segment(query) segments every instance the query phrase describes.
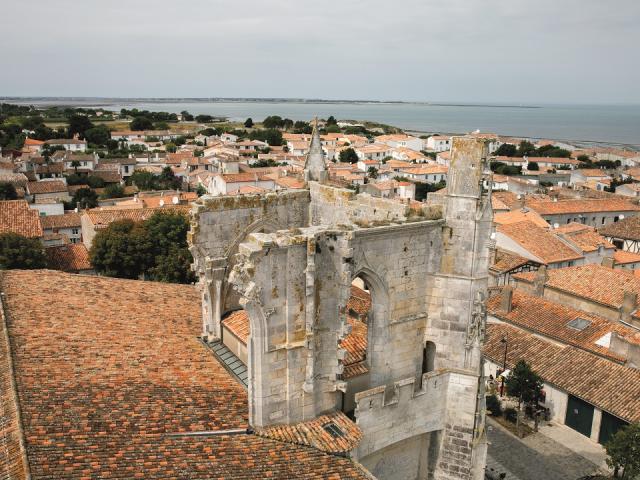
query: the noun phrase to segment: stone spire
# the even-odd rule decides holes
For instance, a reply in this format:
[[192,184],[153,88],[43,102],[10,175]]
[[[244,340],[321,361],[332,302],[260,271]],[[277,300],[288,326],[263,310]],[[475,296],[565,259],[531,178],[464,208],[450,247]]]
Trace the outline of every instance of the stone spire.
[[306,159],[304,171],[305,181],[315,181],[323,183],[328,179],[328,173],[326,167],[325,160],[318,129],[317,116],[314,121],[311,144],[310,145],[309,152]]

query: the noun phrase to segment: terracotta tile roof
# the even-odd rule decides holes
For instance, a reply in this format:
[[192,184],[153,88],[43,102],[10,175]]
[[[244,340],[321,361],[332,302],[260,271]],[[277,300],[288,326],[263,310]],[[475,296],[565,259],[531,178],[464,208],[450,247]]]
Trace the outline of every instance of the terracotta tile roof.
[[[255,480],[261,478],[368,478],[361,468],[348,459],[328,454],[317,449],[251,434],[174,437],[170,433],[247,428],[247,393],[227,372],[206,347],[197,339],[201,326],[200,296],[193,286],[177,285],[67,274],[53,271],[15,271],[4,272],[2,283],[8,314],[8,330],[11,341],[28,457],[33,478],[69,479],[74,478],[187,478],[195,480],[214,478]],[[5,439],[9,431],[1,429],[0,438]]]
[[599,169],[577,169],[576,172],[578,172],[584,176],[587,177],[606,177],[610,176],[603,170]]
[[[321,451],[331,453],[344,453],[348,452],[357,446],[362,438],[362,430],[342,412],[334,412],[309,421],[291,425],[282,425],[256,429],[256,435],[292,444],[311,446]],[[335,433],[330,433],[330,429]]]
[[507,367],[512,368],[520,359],[524,360],[548,383],[588,402],[595,406],[629,422],[640,422],[640,370],[624,366],[572,346],[561,346],[509,325],[503,324],[487,324],[487,334],[483,351],[485,356],[497,363],[502,364],[505,346],[499,341],[506,335],[508,343],[507,356]]
[[245,345],[247,345],[250,328],[248,316],[247,312],[244,310],[237,310],[229,314],[222,320],[222,324],[241,341]]
[[564,243],[552,233],[545,229],[541,228],[529,221],[525,221],[516,223],[498,226],[497,231],[507,236],[540,260],[545,264],[556,263],[584,258]]
[[50,268],[67,272],[79,272],[93,269],[89,259],[89,254],[85,245],[81,243],[48,247],[44,250],[47,256],[47,263]]
[[[551,288],[562,291],[614,308],[621,308],[625,291],[636,292],[640,297],[640,278],[635,277],[632,272],[621,269],[612,269],[601,265],[590,264],[581,266],[547,270],[548,280],[545,285]],[[515,279],[533,283],[535,272],[514,274]]]
[[[618,323],[612,322],[602,317],[579,310],[573,309],[540,297],[529,295],[517,289],[513,291],[511,312],[504,312],[501,307],[501,296],[499,292],[487,301],[487,312],[503,321],[524,329],[563,343],[587,350],[621,363],[625,358],[609,350],[609,348],[595,343],[613,331],[625,337],[635,334],[636,330]],[[591,322],[584,330],[579,330],[568,325],[572,321],[579,318]]]
[[550,226],[536,211],[526,208],[516,209],[506,212],[499,212],[494,215],[494,223],[499,225],[516,223],[524,221],[529,221],[542,228],[547,228]]
[[600,234],[607,237],[633,240],[640,241],[640,216],[631,216],[618,221],[601,228],[598,230]]
[[[36,165],[34,171],[38,174],[62,174],[64,171],[64,165],[61,163],[54,163],[52,164]],[[84,169],[78,169],[78,171],[82,171]]]
[[44,145],[45,142],[43,141],[38,140],[30,138],[26,138],[24,142],[24,146],[39,146]]
[[527,200],[527,206],[535,210],[541,215],[573,214],[586,213],[611,212],[620,211],[622,212],[629,211],[633,212],[640,211],[640,206],[636,205],[625,199],[611,198],[603,199],[570,199],[554,201],[547,201]]
[[275,180],[276,184],[283,187],[293,189],[300,189],[304,188],[304,182],[294,177],[288,176],[284,177],[280,177]]
[[511,209],[515,207],[519,201],[516,194],[512,192],[506,191],[500,191],[498,192],[492,192],[492,202],[496,200],[505,205],[506,205],[507,209]]
[[366,316],[371,307],[371,298],[370,293],[354,285],[351,285],[351,294],[349,299],[347,303],[347,307],[348,311],[352,310],[358,314],[361,318],[367,317]]
[[0,201],[0,233],[12,232],[30,238],[43,236],[43,231],[38,211],[30,208],[25,200],[13,200],[9,201]]
[[62,215],[49,215],[40,217],[40,219],[43,229],[47,230],[48,229],[69,228],[80,227],[81,223],[80,215],[74,212],[70,212]]
[[615,264],[624,264],[635,263],[640,262],[640,254],[621,250],[615,251],[613,256]]
[[504,273],[509,272],[528,263],[538,265],[536,262],[511,252],[501,249],[496,249],[495,263],[489,269],[498,273]]
[[10,343],[6,326],[6,319],[4,310],[0,304],[0,446],[0,478],[7,480],[27,480],[28,476],[28,465],[24,447],[24,436],[20,420],[20,413],[14,377],[13,362],[10,349]]
[[608,241],[602,236],[592,227],[583,224],[581,229],[575,227],[570,231],[558,231],[559,229],[554,230],[560,237],[571,243],[584,252],[591,252],[596,251],[601,247],[608,249],[615,249],[614,245]]
[[101,178],[104,182],[109,183],[119,183],[122,179],[122,178],[119,172],[115,170],[94,170],[90,175]]
[[82,215],[86,215],[95,228],[104,228],[114,221],[123,220],[143,221],[149,218],[156,212],[175,212],[187,215],[190,211],[190,207],[185,205],[165,205],[164,207],[158,208],[124,208],[104,209],[100,208],[90,209],[82,212]]
[[83,140],[75,139],[49,139],[51,140],[47,140],[43,143],[50,145],[59,145],[76,144],[80,145],[81,144],[86,144],[87,142]]
[[260,181],[274,181],[268,177],[264,174],[258,173],[249,173],[227,174],[219,174],[215,175],[220,177],[227,183],[244,183]]
[[29,182],[27,185],[27,190],[30,195],[36,194],[57,193],[67,193],[68,189],[67,185],[63,181],[57,180],[47,180],[45,181]]
[[448,167],[443,165],[421,165],[414,167],[405,167],[398,170],[403,173],[420,175],[439,174],[448,174]]

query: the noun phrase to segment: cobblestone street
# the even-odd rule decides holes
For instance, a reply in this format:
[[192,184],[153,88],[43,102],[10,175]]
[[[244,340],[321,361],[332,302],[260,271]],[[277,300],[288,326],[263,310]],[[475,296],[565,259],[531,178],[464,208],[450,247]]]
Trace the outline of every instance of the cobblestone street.
[[601,473],[596,465],[559,443],[539,433],[532,434],[521,440],[516,437],[492,420],[487,419],[487,430],[489,443],[487,466],[493,468],[498,471],[507,473],[506,480],[575,480],[583,476],[597,473]]

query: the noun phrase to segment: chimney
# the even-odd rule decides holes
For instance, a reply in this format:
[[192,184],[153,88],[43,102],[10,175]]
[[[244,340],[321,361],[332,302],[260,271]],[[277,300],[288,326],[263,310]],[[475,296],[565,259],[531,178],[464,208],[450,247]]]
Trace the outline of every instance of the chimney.
[[522,209],[525,205],[525,196],[522,194],[518,194],[516,198],[516,201],[514,205],[514,210],[518,209]]
[[602,266],[609,268],[614,268],[614,258],[612,257],[604,257],[602,260]]
[[534,278],[533,294],[537,296],[544,297],[544,291],[545,285],[548,280],[547,266],[543,265],[538,269]]
[[510,313],[512,310],[512,305],[513,289],[509,284],[502,289],[501,296],[500,309],[506,313]]
[[633,322],[632,313],[636,310],[637,306],[637,292],[625,291],[622,304],[619,309],[620,313],[620,321],[631,324]]

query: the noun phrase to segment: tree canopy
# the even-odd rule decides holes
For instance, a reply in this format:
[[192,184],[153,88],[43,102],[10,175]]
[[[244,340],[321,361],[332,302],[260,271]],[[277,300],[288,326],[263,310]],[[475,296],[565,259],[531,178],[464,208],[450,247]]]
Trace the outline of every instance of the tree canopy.
[[153,128],[153,123],[151,119],[143,116],[139,116],[134,118],[130,123],[130,129],[133,131],[138,131],[149,130]]
[[251,117],[248,117],[244,123],[244,127],[247,128],[252,128],[254,124],[254,123]]
[[70,210],[75,208],[79,203],[81,208],[94,208],[98,206],[98,196],[95,191],[88,187],[84,187],[77,190],[74,194],[70,202],[65,202],[65,208]]
[[532,403],[538,400],[542,391],[543,386],[542,379],[531,369],[530,365],[521,359],[515,366],[506,380],[505,384],[508,395],[519,398],[519,401],[528,404]]
[[0,182],[0,200],[13,200],[17,199],[17,193],[14,185],[8,182]]
[[90,254],[91,262],[97,272],[108,276],[124,278],[145,278],[156,281],[179,283],[190,283],[194,281],[194,276],[190,269],[192,257],[187,247],[186,235],[189,229],[189,223],[185,215],[173,212],[158,212],[146,221],[137,223],[127,220],[112,223],[106,229],[99,231],[94,239]]
[[28,238],[15,233],[8,232],[0,234],[0,269],[37,269],[46,267],[46,258],[42,244],[38,239]]
[[623,478],[634,479],[640,475],[640,423],[636,423],[625,427],[616,432],[607,443],[605,447],[608,456],[607,461],[608,466],[616,470],[623,469]]
[[68,133],[69,137],[73,137],[75,134],[79,134],[80,138],[85,138],[85,132],[88,130],[93,128],[93,125],[89,119],[86,115],[75,114],[70,116],[68,120],[69,122]]
[[349,163],[353,164],[358,162],[359,158],[357,154],[354,149],[350,147],[345,149],[340,152],[339,157],[339,161],[345,163]]

